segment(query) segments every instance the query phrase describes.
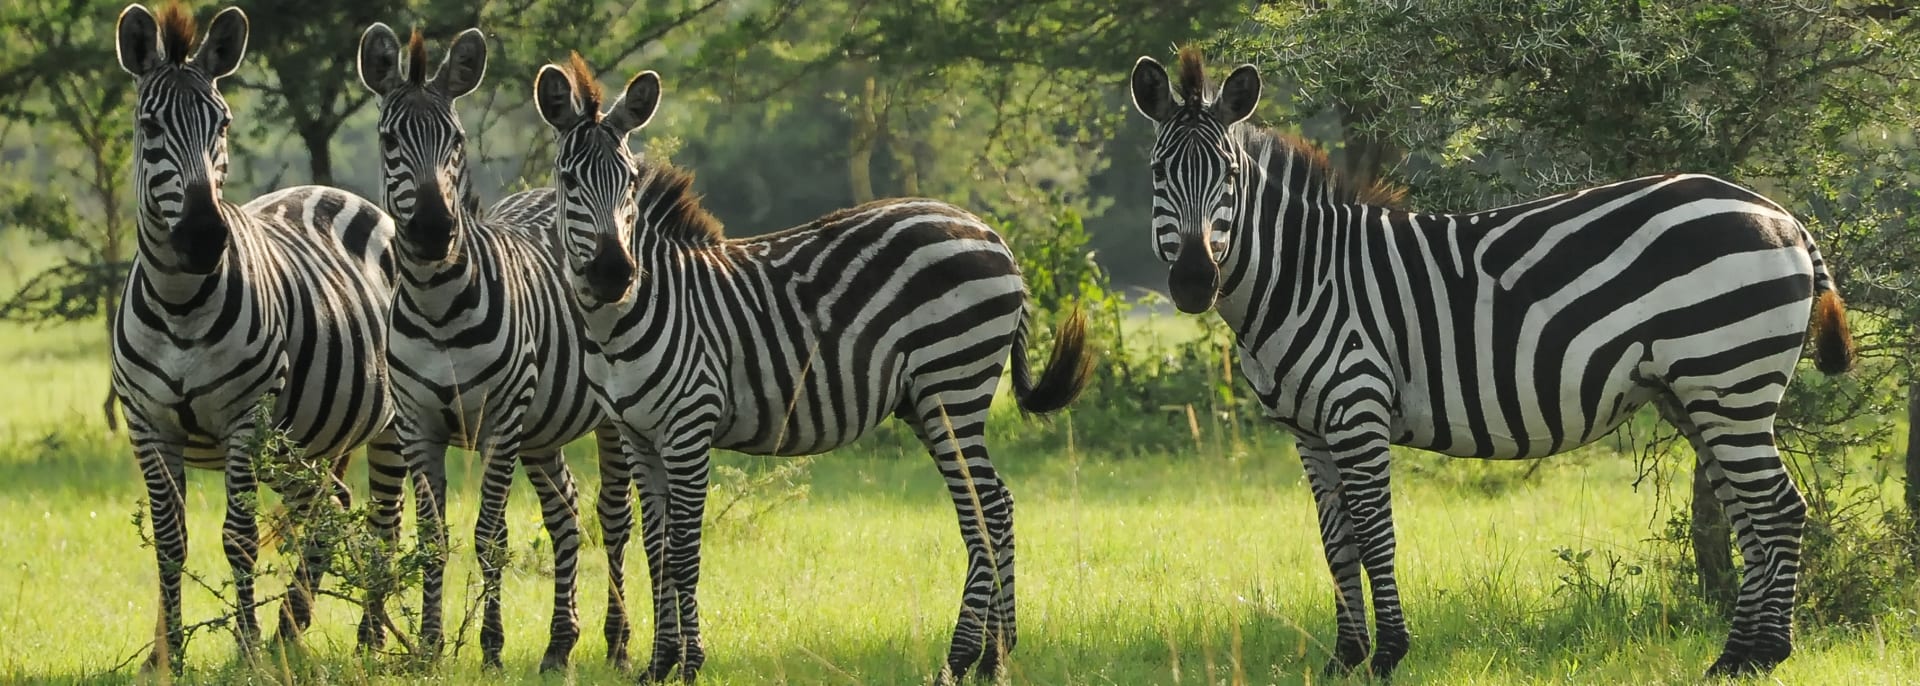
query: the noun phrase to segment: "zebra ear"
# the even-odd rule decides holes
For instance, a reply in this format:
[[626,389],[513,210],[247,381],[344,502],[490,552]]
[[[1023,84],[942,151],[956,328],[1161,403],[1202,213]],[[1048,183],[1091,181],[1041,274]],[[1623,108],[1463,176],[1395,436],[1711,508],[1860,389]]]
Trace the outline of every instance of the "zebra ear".
[[535,78],[535,99],[537,107],[545,121],[556,130],[565,131],[580,123],[583,115],[579,101],[575,96],[575,85],[565,70],[549,63],[540,69]]
[[603,122],[617,131],[627,133],[646,125],[654,115],[661,96],[661,80],[656,72],[649,70],[637,74],[628,84],[621,99],[616,103]]
[[1212,105],[1214,115],[1223,123],[1230,125],[1248,119],[1258,104],[1262,88],[1257,68],[1250,64],[1243,64],[1235,69],[1225,81],[1219,95]]
[[249,28],[249,22],[244,12],[237,7],[229,7],[216,15],[202,44],[191,61],[211,78],[218,79],[236,71],[247,48]]
[[153,15],[142,5],[130,4],[121,13],[117,23],[117,35],[116,50],[119,63],[129,74],[138,77],[159,66],[164,60],[161,50],[158,25]]
[[455,38],[442,65],[434,78],[434,85],[449,98],[458,98],[473,92],[482,81],[487,63],[487,47],[484,35],[478,28],[469,28]]
[[364,86],[377,95],[384,96],[403,83],[399,67],[401,45],[396,34],[386,24],[376,22],[365,30],[360,44],[357,65],[359,76]]
[[1151,57],[1144,56],[1138,59],[1131,73],[1131,92],[1134,105],[1140,113],[1156,122],[1164,121],[1173,114],[1175,106],[1173,102],[1170,82],[1164,67]]

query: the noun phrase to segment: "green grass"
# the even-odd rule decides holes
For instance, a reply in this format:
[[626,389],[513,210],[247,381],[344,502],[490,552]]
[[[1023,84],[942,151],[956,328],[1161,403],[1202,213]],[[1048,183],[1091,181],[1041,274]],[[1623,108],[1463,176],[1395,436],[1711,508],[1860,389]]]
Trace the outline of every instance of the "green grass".
[[[1315,683],[1332,633],[1333,598],[1309,495],[1287,440],[1262,429],[1233,450],[1207,444],[1185,455],[1142,455],[1122,460],[1082,451],[1047,454],[1010,447],[995,453],[1018,503],[1020,643],[1010,663],[1017,684]],[[1726,624],[1702,618],[1647,574],[1619,579],[1612,599],[1566,593],[1555,548],[1593,549],[1643,563],[1656,557],[1645,541],[1668,513],[1655,511],[1651,488],[1632,489],[1632,460],[1598,449],[1554,462],[1521,479],[1529,465],[1411,460],[1396,483],[1400,581],[1416,643],[1395,682],[1453,684],[1558,683],[1692,683],[1717,652]],[[929,461],[899,433],[883,432],[853,450],[816,459],[809,497],[749,522],[730,519],[709,528],[702,585],[708,660],[703,684],[923,683],[942,662],[957,607],[964,558],[952,508]],[[98,408],[106,372],[104,332],[91,324],[34,328],[0,325],[0,372],[14,391],[0,424],[0,681],[130,680],[153,631],[157,603],[155,563],[129,522],[144,492],[122,437],[107,435]],[[470,681],[626,683],[603,663],[604,555],[596,545],[583,552],[580,642],[570,676],[543,678],[534,672],[545,642],[550,583],[541,562],[549,558],[531,490],[517,485],[510,516],[514,560],[505,589],[509,637],[503,673],[482,672],[472,627],[459,651],[429,675],[404,672],[394,661],[353,656],[355,609],[343,600],[323,599],[304,654],[270,652],[252,668],[237,663],[232,637],[208,631],[189,644],[189,681]],[[1801,628],[1798,653],[1770,677],[1781,683],[1909,684],[1920,669],[1920,631],[1911,612],[1854,629]],[[189,474],[190,569],[218,585],[229,577],[218,542],[221,501],[218,477]],[[447,609],[456,626],[478,582],[470,546],[478,475],[457,467],[452,505],[455,540]],[[650,633],[644,560],[632,545],[627,586],[636,599],[636,661],[644,661]],[[215,617],[222,607],[211,593],[190,587],[184,607],[188,623]],[[1009,415],[999,426],[1003,432],[1064,434],[1073,420],[1027,425]],[[588,450],[570,453],[588,495],[597,481]],[[723,454],[721,463],[762,471],[775,462]],[[279,591],[277,577],[263,583],[262,598]],[[271,627],[275,605],[259,613]]]

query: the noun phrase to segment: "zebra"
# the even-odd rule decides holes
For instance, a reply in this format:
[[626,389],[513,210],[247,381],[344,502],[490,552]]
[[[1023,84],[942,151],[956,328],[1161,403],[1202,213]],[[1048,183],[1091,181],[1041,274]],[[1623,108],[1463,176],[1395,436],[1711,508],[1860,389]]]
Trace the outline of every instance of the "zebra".
[[[320,498],[344,506],[349,494],[341,478],[349,450],[370,440],[375,527],[390,537],[404,468],[385,429],[393,412],[384,359],[393,261],[387,250],[395,225],[375,204],[342,190],[313,186],[289,187],[239,206],[220,198],[227,168],[226,133],[232,116],[215,83],[236,70],[247,44],[248,19],[237,7],[219,11],[195,52],[196,23],[187,9],[175,2],[154,13],[138,3],[125,8],[116,22],[117,60],[135,80],[134,176],[137,199],[138,249],[112,331],[112,386],[122,400],[131,444],[148,489],[165,633],[146,662],[147,669],[183,667],[180,585],[186,552],[184,467],[224,470],[227,499],[222,545],[234,576],[237,630],[243,649],[250,649],[260,633],[254,612],[254,563],[259,544],[255,503],[258,486],[252,447],[258,430],[282,429],[306,455],[279,458],[331,466],[334,482],[326,488],[267,480],[298,513]],[[325,547],[309,540],[280,616],[278,635],[291,640],[311,622],[311,595],[324,568]],[[270,426],[261,426],[254,409],[272,396]]]
[[697,601],[701,528],[712,447],[764,455],[813,454],[846,445],[892,415],[908,424],[932,454],[957,510],[969,558],[962,605],[942,678],[958,679],[975,664],[983,677],[995,676],[1015,641],[1013,499],[989,460],[984,435],[988,410],[1009,354],[1018,406],[1030,414],[1066,408],[1086,386],[1094,363],[1085,339],[1086,315],[1076,310],[1056,334],[1050,361],[1036,381],[1027,359],[1026,289],[1010,249],[988,225],[958,207],[926,199],[885,200],[843,210],[794,228],[754,238],[729,239],[691,190],[692,176],[671,166],[636,161],[625,146],[628,134],[646,124],[659,104],[660,78],[649,70],[636,75],[604,116],[595,78],[576,52],[567,68],[547,64],[537,74],[534,100],[558,137],[554,172],[562,208],[555,228],[564,243],[573,292],[601,349],[589,371],[632,454],[643,500],[642,531],[653,587],[655,639],[646,678],[663,681],[675,667],[691,682],[704,661]]
[[1791,619],[1806,507],[1774,447],[1774,416],[1806,339],[1811,304],[1818,370],[1832,375],[1845,371],[1853,358],[1843,303],[1811,235],[1786,209],[1755,192],[1710,176],[1676,173],[1612,183],[1489,210],[1447,216],[1395,210],[1392,189],[1345,182],[1310,143],[1247,123],[1260,97],[1260,77],[1252,64],[1235,68],[1216,91],[1207,83],[1199,50],[1179,52],[1179,101],[1164,68],[1150,56],[1138,59],[1130,76],[1135,108],[1154,122],[1152,228],[1157,256],[1169,265],[1168,294],[1183,313],[1214,311],[1235,331],[1241,371],[1272,418],[1293,432],[1316,503],[1326,557],[1336,584],[1337,642],[1328,672],[1357,669],[1369,654],[1362,572],[1370,586],[1377,634],[1369,669],[1388,675],[1409,649],[1409,636],[1394,579],[1394,540],[1389,492],[1389,445],[1400,444],[1463,458],[1541,458],[1596,441],[1649,402],[1689,439],[1738,535],[1746,571],[1730,635],[1710,675],[1767,671],[1791,654]]
[[[563,669],[579,634],[574,589],[581,538],[576,513],[576,487],[560,451],[564,445],[594,429],[599,443],[603,490],[599,505],[611,575],[606,636],[611,660],[624,665],[627,629],[622,598],[623,543],[631,526],[630,479],[617,437],[583,375],[586,358],[598,353],[568,292],[557,249],[548,238],[556,206],[552,188],[528,190],[505,199],[482,216],[470,182],[456,100],[477,88],[485,72],[488,46],[479,28],[459,33],[431,79],[424,39],[416,30],[404,50],[390,27],[377,22],[364,31],[357,60],[361,80],[379,99],[379,140],[383,163],[383,205],[400,226],[396,242],[400,265],[388,356],[398,411],[396,430],[414,478],[420,537],[432,555],[424,574],[421,644],[424,654],[436,655],[442,642],[441,597],[445,564],[446,450],[450,444],[482,451],[485,473],[475,539],[483,574],[484,611],[481,632],[483,664],[498,667],[504,639],[499,595],[507,535],[505,512],[514,463],[522,462],[539,497],[554,551],[555,587],[550,639],[540,670]],[[378,624],[363,626],[363,643],[379,643]]]

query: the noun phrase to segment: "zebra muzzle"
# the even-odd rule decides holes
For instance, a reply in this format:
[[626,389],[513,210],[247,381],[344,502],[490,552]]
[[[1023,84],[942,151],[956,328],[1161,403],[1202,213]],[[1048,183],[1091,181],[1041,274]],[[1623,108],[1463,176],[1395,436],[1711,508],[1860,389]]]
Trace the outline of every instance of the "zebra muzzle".
[[1217,296],[1219,284],[1219,270],[1204,241],[1188,240],[1183,242],[1179,255],[1171,266],[1168,279],[1168,291],[1173,302],[1180,311],[1191,314],[1203,313],[1211,309]]
[[229,232],[209,186],[188,187],[180,218],[170,230],[168,238],[185,271],[197,274],[209,274],[217,268],[229,242]]
[[584,273],[586,284],[595,298],[602,303],[616,303],[625,300],[635,280],[637,265],[617,241],[601,238],[593,257],[587,264]]

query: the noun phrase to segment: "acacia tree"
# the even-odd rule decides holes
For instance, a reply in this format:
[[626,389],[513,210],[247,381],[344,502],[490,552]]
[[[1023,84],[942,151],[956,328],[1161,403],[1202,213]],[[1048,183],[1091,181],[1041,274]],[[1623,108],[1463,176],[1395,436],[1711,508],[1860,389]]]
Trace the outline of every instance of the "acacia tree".
[[[1915,319],[1911,250],[1887,250],[1916,236],[1894,208],[1913,205],[1911,156],[1898,155],[1920,123],[1912,106],[1920,92],[1920,23],[1901,4],[1716,2],[1676,3],[1606,0],[1437,0],[1423,3],[1325,2],[1261,8],[1255,30],[1230,32],[1217,41],[1298,86],[1300,110],[1338,112],[1350,143],[1363,142],[1347,161],[1364,175],[1391,167],[1410,187],[1416,203],[1433,210],[1485,206],[1608,180],[1675,171],[1707,172],[1751,184],[1802,211],[1855,306],[1890,323],[1857,328],[1866,355],[1901,356],[1883,365],[1910,380],[1913,413],[1920,413],[1920,382],[1908,360]],[[1886,432],[1845,421],[1883,411],[1885,398],[1872,393],[1872,378],[1833,385],[1803,377],[1783,409],[1781,433],[1788,448],[1833,455],[1841,446],[1872,444]],[[1733,597],[1732,557],[1726,523],[1701,473],[1696,472],[1690,541],[1707,596],[1726,602]],[[1920,442],[1909,456],[1910,474],[1920,474]],[[1816,525],[1824,513],[1814,493]]]
[[[127,193],[132,117],[130,80],[117,68],[112,31],[122,3],[109,1],[19,0],[0,8],[0,77],[0,121],[0,142],[12,145],[33,141],[5,163],[15,180],[0,185],[0,224],[31,232],[63,248],[64,260],[27,280],[23,288],[0,305],[0,319],[35,322],[86,319],[102,315],[109,330],[130,263],[132,215]],[[110,428],[118,428],[114,394],[109,387],[102,408]]]

